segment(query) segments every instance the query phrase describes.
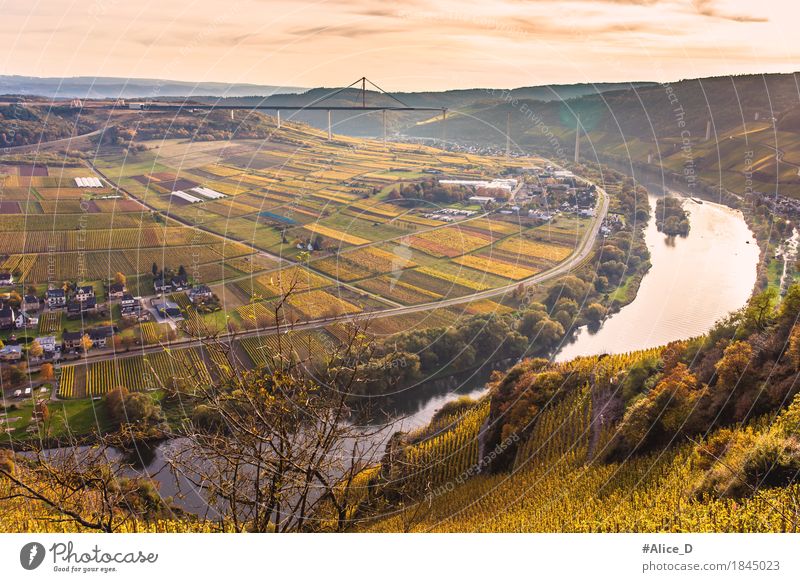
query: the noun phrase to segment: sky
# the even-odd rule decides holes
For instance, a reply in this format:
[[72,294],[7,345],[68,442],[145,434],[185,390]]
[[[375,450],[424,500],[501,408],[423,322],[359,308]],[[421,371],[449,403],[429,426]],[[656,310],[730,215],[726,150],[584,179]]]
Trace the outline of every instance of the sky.
[[800,42],[795,41],[800,3],[794,0],[482,0],[0,0],[0,73],[50,77],[101,76],[276,85],[285,87],[344,86],[364,75],[391,92],[481,87],[503,88],[575,82],[664,81],[717,75],[795,71],[800,63]]

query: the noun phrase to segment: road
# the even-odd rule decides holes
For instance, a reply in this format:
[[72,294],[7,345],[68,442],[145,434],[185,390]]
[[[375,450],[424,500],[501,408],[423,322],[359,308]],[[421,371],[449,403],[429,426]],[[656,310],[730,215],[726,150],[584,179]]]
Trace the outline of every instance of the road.
[[68,146],[71,148],[78,149],[89,143],[91,138],[101,134],[105,128],[102,128],[88,133],[55,140],[24,145],[0,148],[0,155],[24,154],[50,150],[62,146]]
[[[460,297],[445,299],[417,305],[393,307],[376,311],[337,316],[284,325],[279,328],[272,327],[250,330],[242,332],[221,334],[217,340],[231,340],[268,335],[276,332],[299,331],[317,329],[334,323],[364,321],[391,316],[417,313],[439,308],[448,307],[483,299],[488,299],[512,292],[521,285],[527,286],[540,284],[569,272],[577,267],[590,256],[609,206],[609,195],[597,185],[598,203],[592,224],[571,256],[551,269],[505,286],[478,292]],[[89,363],[108,360],[129,355],[144,355],[163,351],[165,347],[172,349],[203,346],[203,340],[191,338],[181,338],[162,345],[142,346],[128,352],[112,352],[88,354],[76,362],[84,362]]]

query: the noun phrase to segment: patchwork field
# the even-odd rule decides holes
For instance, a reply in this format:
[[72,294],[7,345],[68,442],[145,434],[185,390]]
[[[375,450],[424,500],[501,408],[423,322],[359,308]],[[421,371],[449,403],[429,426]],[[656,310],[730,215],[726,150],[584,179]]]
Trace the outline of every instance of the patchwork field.
[[[101,292],[120,273],[126,278],[129,292],[142,295],[146,307],[154,296],[153,272],[173,276],[182,266],[191,284],[209,284],[214,295],[209,305],[195,306],[182,291],[168,295],[181,309],[180,322],[122,320],[119,307],[111,301],[102,318],[72,319],[58,311],[43,311],[37,332],[60,336],[64,331],[109,322],[121,329],[114,343],[120,355],[111,361],[63,365],[58,389],[64,398],[102,395],[120,384],[132,390],[153,390],[185,377],[189,367],[203,380],[214,375],[214,359],[198,349],[171,350],[152,355],[121,355],[140,346],[164,345],[209,331],[264,331],[264,337],[242,339],[240,350],[256,363],[265,361],[265,350],[274,349],[275,309],[282,325],[355,314],[364,319],[379,309],[435,303],[450,298],[465,298],[461,305],[371,319],[369,332],[379,337],[422,327],[454,325],[465,316],[506,312],[511,308],[496,300],[467,301],[471,295],[496,288],[510,288],[566,259],[575,249],[589,221],[562,216],[546,226],[520,215],[506,216],[467,202],[461,191],[450,203],[399,200],[398,189],[440,176],[465,181],[526,174],[524,169],[545,162],[530,158],[499,158],[447,152],[416,144],[389,143],[337,136],[329,142],[323,132],[288,122],[268,140],[199,141],[171,139],[142,142],[143,148],[123,151],[117,146],[103,146],[91,157],[93,166],[75,158],[61,165],[0,163],[0,269],[11,272],[21,292],[32,286],[40,296],[48,286],[90,281]],[[288,333],[297,352],[325,352],[325,342],[337,341],[334,331]],[[85,179],[99,182],[100,187],[85,187]],[[279,298],[291,290],[293,294],[282,304]]]

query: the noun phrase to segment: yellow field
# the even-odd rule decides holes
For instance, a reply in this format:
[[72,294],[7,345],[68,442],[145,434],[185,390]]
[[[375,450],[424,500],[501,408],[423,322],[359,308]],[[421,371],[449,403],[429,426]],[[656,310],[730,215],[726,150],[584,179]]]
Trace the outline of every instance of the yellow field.
[[549,260],[559,262],[563,260],[571,254],[573,250],[571,247],[556,245],[544,242],[531,240],[526,238],[519,237],[505,240],[498,244],[497,248],[501,250],[510,252],[522,257],[530,256]]
[[467,231],[457,226],[445,227],[410,236],[405,239],[411,246],[437,257],[452,257],[465,254],[490,244],[493,240],[490,236]]
[[348,234],[341,231],[318,224],[308,224],[303,227],[313,233],[333,239],[346,244],[359,245],[370,243],[372,241],[357,236]]
[[417,271],[435,278],[478,291],[490,289],[494,286],[490,282],[474,277],[470,277],[463,273],[445,273],[432,267],[419,267]]
[[289,296],[288,302],[293,308],[302,313],[309,319],[313,319],[348,314],[357,313],[361,311],[359,307],[348,302],[330,293],[320,290],[316,290],[296,295]]
[[331,281],[308,270],[300,267],[289,267],[257,277],[256,281],[264,287],[271,297],[285,294],[292,289],[295,293],[331,285]]
[[453,259],[453,262],[475,269],[515,280],[525,279],[532,276],[538,272],[537,270],[532,268],[508,263],[494,259],[469,255]]

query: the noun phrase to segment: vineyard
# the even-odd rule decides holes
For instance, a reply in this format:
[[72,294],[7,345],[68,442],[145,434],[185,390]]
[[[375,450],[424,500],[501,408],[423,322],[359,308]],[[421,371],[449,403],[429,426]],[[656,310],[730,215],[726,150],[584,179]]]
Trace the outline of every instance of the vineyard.
[[[789,518],[800,511],[800,485],[760,490],[744,499],[694,496],[692,490],[702,472],[697,466],[695,445],[685,443],[654,454],[627,459],[624,463],[594,463],[593,454],[604,447],[610,433],[592,426],[600,416],[592,413],[592,388],[586,382],[537,414],[534,422],[521,438],[511,435],[502,445],[520,438],[511,471],[490,475],[471,469],[478,461],[477,432],[488,412],[488,403],[477,403],[461,416],[444,418],[424,430],[435,434],[405,447],[403,461],[394,467],[388,481],[425,501],[385,518],[364,516],[356,527],[359,531],[492,532],[735,532],[796,531]],[[604,358],[590,357],[553,365],[550,369],[581,378],[595,377],[597,384],[612,382],[635,362],[661,354],[657,349]],[[741,430],[770,430],[756,427]]]
[[[175,383],[187,389],[200,383],[210,383],[212,379],[204,358],[199,349],[195,348],[176,350],[166,350],[152,354],[122,357],[85,364],[62,365],[59,386],[59,396],[65,398],[77,397],[84,393],[91,397],[103,395],[116,387],[123,386],[132,391],[149,391],[159,389]],[[76,367],[85,367],[85,387],[76,384]]]
[[39,333],[43,334],[47,334],[59,332],[61,329],[61,325],[62,311],[47,311],[40,314],[39,323]]

